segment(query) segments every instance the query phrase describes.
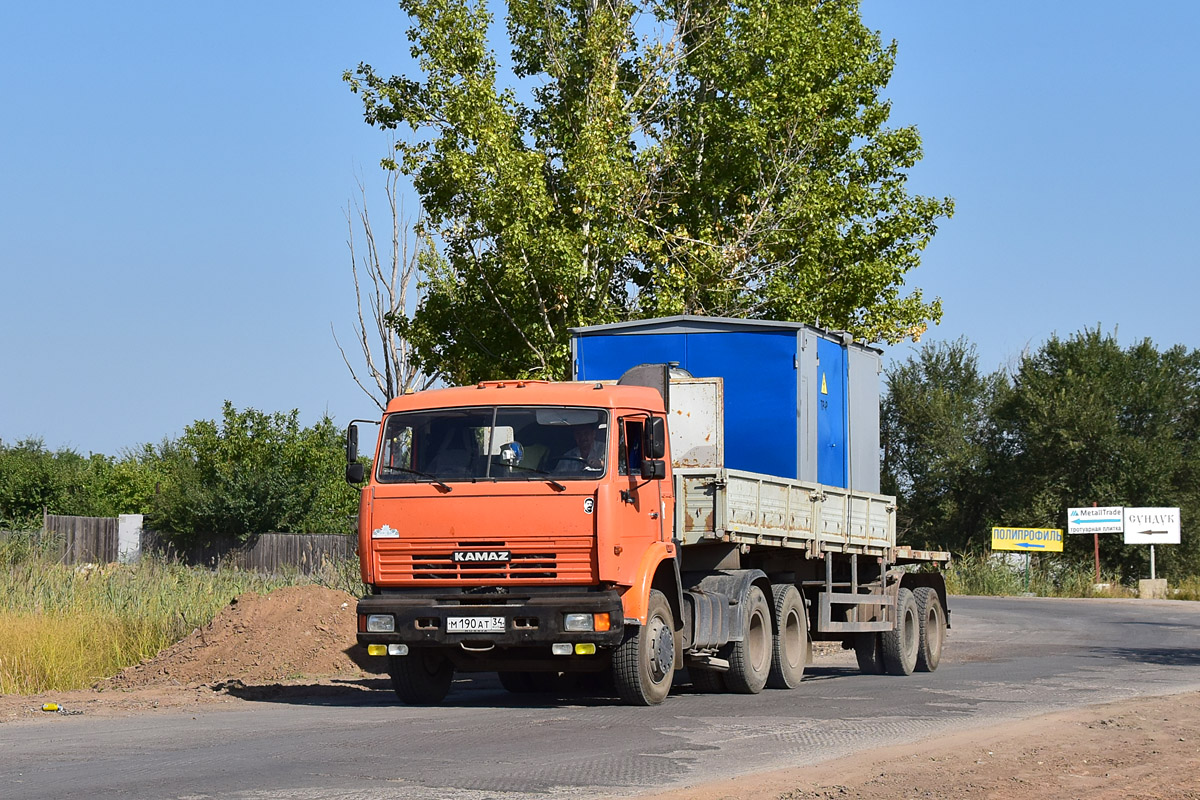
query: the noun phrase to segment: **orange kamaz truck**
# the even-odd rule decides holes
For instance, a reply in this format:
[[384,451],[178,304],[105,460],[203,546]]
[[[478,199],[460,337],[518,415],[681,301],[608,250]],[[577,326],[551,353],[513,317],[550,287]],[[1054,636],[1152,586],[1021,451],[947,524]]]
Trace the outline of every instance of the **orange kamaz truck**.
[[565,673],[597,673],[628,704],[663,703],[682,669],[699,690],[747,693],[798,686],[815,640],[837,641],[854,650],[862,670],[903,675],[937,668],[949,617],[942,565],[949,555],[897,545],[894,498],[878,494],[878,352],[837,333],[790,323],[678,317],[576,330],[571,351],[576,381],[503,380],[409,394],[391,400],[382,418],[368,477],[359,458],[357,421],[347,430],[348,481],[363,483],[358,529],[362,577],[370,592],[357,603],[358,639],[372,657],[383,659],[399,699],[412,705],[442,702],[456,672],[497,672],[504,687],[514,692],[538,691]]

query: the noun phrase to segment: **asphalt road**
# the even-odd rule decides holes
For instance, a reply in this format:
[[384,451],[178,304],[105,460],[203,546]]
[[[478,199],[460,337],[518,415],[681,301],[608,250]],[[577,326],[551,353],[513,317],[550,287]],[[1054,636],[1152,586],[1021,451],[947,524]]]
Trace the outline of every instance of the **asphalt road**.
[[1200,690],[1200,602],[952,598],[952,628],[938,672],[901,677],[859,675],[849,653],[818,662],[799,689],[749,696],[698,694],[683,685],[659,708],[630,708],[610,700],[573,697],[528,699],[507,694],[492,677],[459,680],[445,706],[432,709],[399,707],[383,687],[355,698],[332,697],[238,704],[235,710],[161,711],[122,718],[57,717],[0,724],[0,798],[299,798],[450,798],[454,800],[620,797],[772,769],[810,764],[877,747],[1044,713],[1137,696]]

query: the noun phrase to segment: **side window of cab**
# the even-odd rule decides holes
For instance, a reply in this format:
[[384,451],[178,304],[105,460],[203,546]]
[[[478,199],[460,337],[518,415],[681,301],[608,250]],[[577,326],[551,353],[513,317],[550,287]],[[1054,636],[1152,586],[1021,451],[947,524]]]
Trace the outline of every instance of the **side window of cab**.
[[643,418],[624,418],[620,429],[619,456],[619,475],[639,475],[643,456],[642,452],[643,434],[645,424]]

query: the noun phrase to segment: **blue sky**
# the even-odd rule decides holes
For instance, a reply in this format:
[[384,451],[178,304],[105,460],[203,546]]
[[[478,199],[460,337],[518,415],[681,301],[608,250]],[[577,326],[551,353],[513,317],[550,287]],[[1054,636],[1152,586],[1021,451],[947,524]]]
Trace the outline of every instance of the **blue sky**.
[[[179,434],[192,420],[219,417],[222,400],[270,411],[298,408],[306,425],[328,412],[340,424],[375,409],[350,379],[330,335],[331,322],[349,338],[354,310],[343,214],[360,174],[375,187],[387,137],[362,123],[360,106],[341,81],[342,71],[365,59],[384,72],[411,72],[403,15],[393,2],[297,3],[5,3],[0,12],[0,441],[42,436],[50,447],[108,453]],[[1049,337],[1099,325],[1127,343],[1148,336],[1161,345],[1200,346],[1192,305],[1200,287],[1194,218],[1199,214],[1200,152],[1195,145],[1200,68],[1191,56],[1200,27],[1200,6],[1178,1],[1136,8],[1127,3],[986,3],[864,1],[864,19],[901,47],[890,94],[895,124],[917,124],[924,139],[926,158],[911,173],[915,192],[955,197],[958,213],[945,223],[908,282],[944,300],[945,319],[927,338],[969,337],[990,369]],[[912,348],[897,345],[887,357],[904,358]]]

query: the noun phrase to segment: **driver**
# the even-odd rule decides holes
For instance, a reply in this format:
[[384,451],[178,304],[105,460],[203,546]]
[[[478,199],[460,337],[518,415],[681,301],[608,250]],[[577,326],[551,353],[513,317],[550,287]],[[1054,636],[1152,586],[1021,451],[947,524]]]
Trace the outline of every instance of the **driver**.
[[601,425],[576,425],[571,430],[576,445],[564,453],[558,458],[553,470],[553,474],[564,474],[579,475],[602,472],[604,468],[605,442],[606,427]]

